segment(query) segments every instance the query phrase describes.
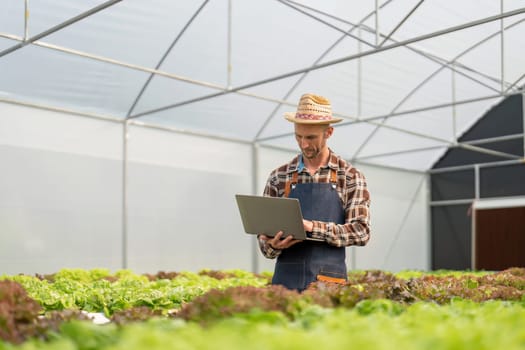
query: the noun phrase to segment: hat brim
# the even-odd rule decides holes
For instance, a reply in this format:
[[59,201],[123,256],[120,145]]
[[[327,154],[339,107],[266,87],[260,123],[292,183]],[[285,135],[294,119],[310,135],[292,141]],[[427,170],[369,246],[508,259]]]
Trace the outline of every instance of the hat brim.
[[301,124],[322,125],[336,123],[340,122],[344,119],[340,118],[334,118],[327,120],[312,120],[296,118],[296,113],[294,112],[286,112],[288,113],[284,113],[284,118],[289,121],[294,123]]

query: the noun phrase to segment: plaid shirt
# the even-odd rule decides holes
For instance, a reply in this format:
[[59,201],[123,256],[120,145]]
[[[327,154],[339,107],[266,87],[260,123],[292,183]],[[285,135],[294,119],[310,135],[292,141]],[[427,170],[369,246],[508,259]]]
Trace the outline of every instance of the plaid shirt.
[[[358,170],[330,150],[330,157],[327,165],[321,168],[312,176],[302,164],[302,156],[298,155],[288,163],[281,166],[270,173],[264,192],[264,196],[280,197],[284,195],[286,182],[290,183],[294,172],[298,172],[297,183],[330,183],[330,169],[337,170],[337,189],[345,214],[345,224],[337,224],[330,222],[313,221],[312,237],[322,239],[328,244],[339,247],[355,245],[362,246],[366,245],[370,237],[370,196],[364,175]],[[263,240],[259,239],[259,244],[262,254],[268,258],[275,258],[282,252],[271,247]]]

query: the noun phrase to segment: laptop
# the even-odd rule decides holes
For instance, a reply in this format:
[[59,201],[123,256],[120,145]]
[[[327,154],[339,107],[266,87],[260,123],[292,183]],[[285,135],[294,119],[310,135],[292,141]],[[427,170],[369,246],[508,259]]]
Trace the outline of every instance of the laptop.
[[249,234],[264,234],[272,237],[276,235],[278,231],[283,231],[283,238],[289,235],[293,235],[294,239],[322,241],[323,240],[307,237],[303,224],[303,217],[301,211],[299,200],[295,198],[277,197],[266,197],[262,196],[235,194],[236,200],[245,232]]

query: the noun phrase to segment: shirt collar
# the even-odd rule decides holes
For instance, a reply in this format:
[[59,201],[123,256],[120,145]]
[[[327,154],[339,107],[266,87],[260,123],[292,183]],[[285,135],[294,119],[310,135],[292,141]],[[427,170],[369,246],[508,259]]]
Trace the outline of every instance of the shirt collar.
[[298,157],[297,172],[299,172],[299,173],[304,170],[305,167],[302,154],[301,153]]
[[[302,154],[300,154],[293,160],[288,172],[292,172],[296,171],[299,173],[305,169],[305,167]],[[330,148],[329,150],[330,152],[329,156],[329,160],[327,165],[328,167],[333,169],[337,169],[338,163],[337,157]]]

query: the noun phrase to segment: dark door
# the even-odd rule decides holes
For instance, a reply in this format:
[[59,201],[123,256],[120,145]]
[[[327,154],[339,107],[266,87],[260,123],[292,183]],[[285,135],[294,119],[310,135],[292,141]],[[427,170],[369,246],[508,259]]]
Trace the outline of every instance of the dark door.
[[475,269],[492,270],[502,270],[511,267],[525,267],[525,207],[514,207],[510,208],[484,209],[476,209],[475,220]]

